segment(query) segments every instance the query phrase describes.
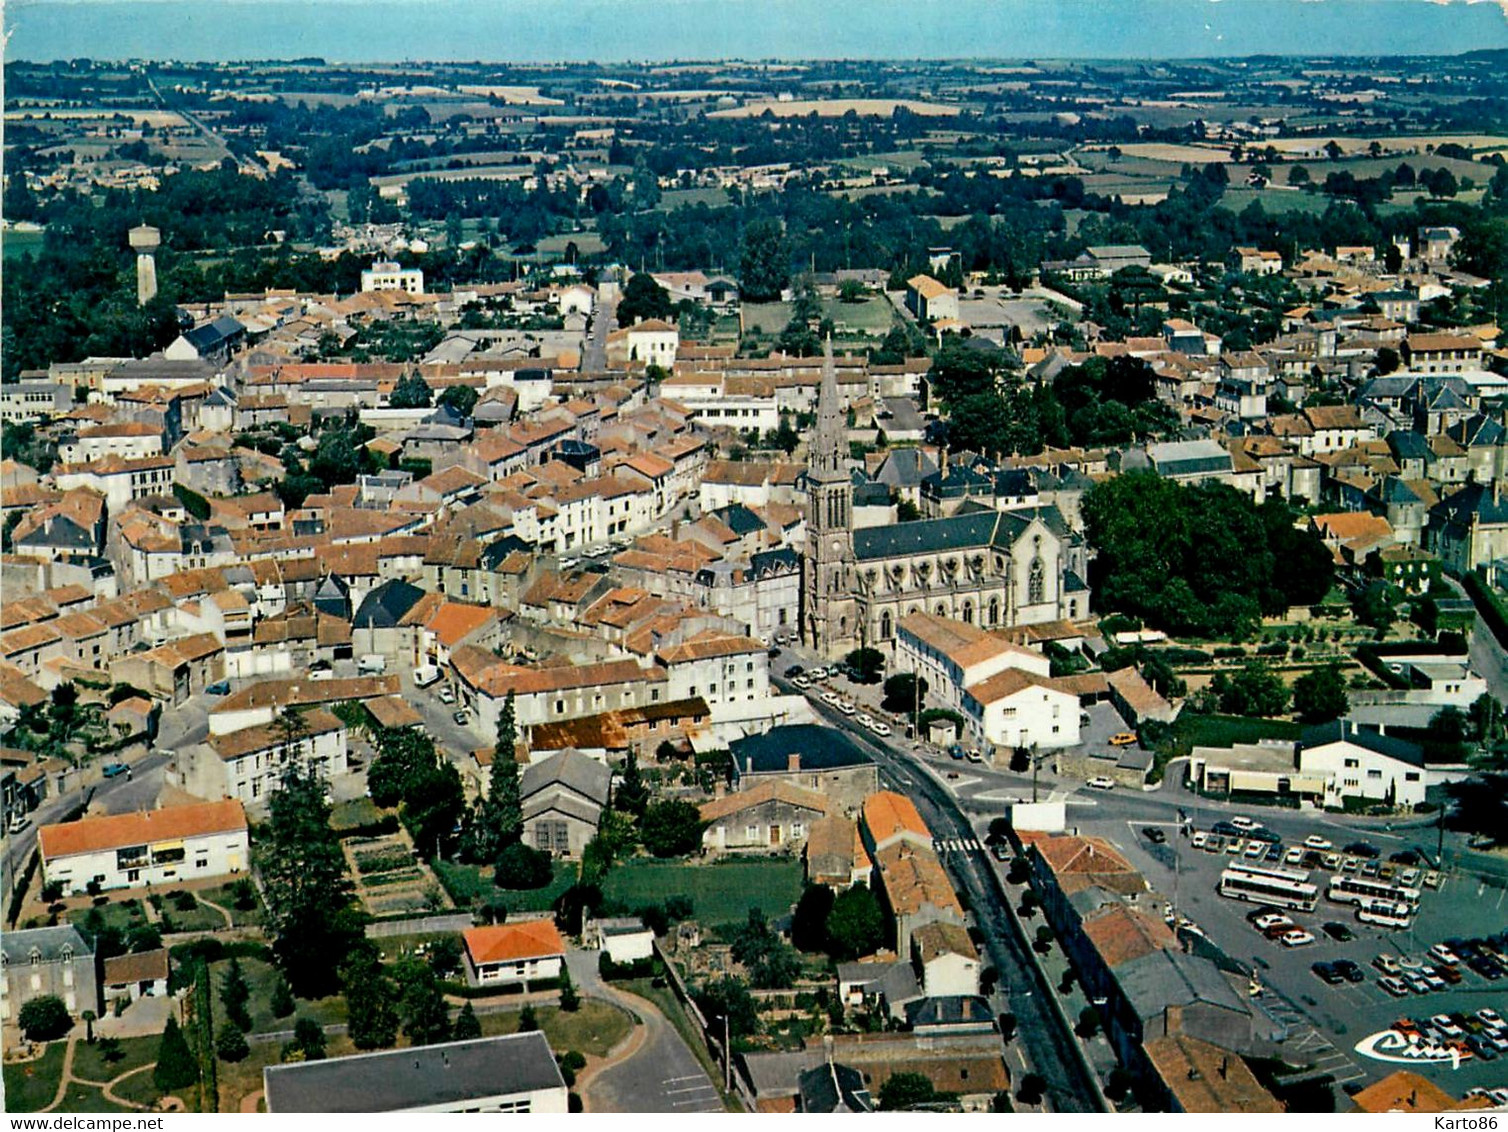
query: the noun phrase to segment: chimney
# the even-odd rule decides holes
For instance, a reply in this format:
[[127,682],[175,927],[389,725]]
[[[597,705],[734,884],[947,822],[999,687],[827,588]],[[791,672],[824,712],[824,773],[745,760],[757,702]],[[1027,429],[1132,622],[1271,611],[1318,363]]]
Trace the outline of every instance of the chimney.
[[1228,1057],[1222,1056],[1218,1072],[1221,1079],[1226,1079],[1228,1074]]
[[787,769],[789,773],[796,773],[801,769],[800,765],[801,757],[799,753],[793,752],[788,754]]
[[939,450],[939,468],[940,476],[945,479],[947,474],[948,466],[948,449],[946,445],[942,445]]
[[1408,1106],[1412,1108],[1417,1106],[1417,1089],[1413,1089],[1410,1093],[1407,1099]]

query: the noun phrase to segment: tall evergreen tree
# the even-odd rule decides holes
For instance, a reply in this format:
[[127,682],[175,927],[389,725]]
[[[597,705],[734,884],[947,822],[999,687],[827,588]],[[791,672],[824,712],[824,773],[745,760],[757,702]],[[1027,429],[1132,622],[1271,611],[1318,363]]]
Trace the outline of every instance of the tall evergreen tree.
[[452,1035],[453,1040],[459,1041],[480,1038],[482,1034],[480,1023],[476,1016],[471,1003],[467,1002],[463,1007],[454,1024]]
[[639,767],[636,753],[632,747],[628,751],[621,777],[616,788],[615,799],[617,808],[625,812],[642,816],[648,804],[649,792]]
[[398,1028],[398,1015],[394,1004],[395,992],[383,969],[379,949],[369,941],[364,940],[353,949],[341,970],[342,983],[348,1006],[348,1033],[357,1049],[387,1048],[395,1044]]
[[159,1044],[157,1060],[153,1075],[154,1083],[165,1093],[194,1084],[199,1078],[198,1063],[175,1017],[170,1013]]
[[408,961],[400,967],[397,977],[401,989],[400,1012],[403,1030],[412,1045],[419,1046],[444,1042],[450,1039],[450,1026],[447,1007],[437,979],[431,969],[423,963]]
[[256,856],[267,899],[267,927],[275,957],[292,989],[302,997],[320,997],[336,989],[338,968],[362,933],[362,915],[352,902],[353,890],[338,839],[329,826],[330,806],[325,797],[325,784],[318,774],[291,763],[286,766],[279,789],[270,796],[269,819]]
[[248,1008],[251,991],[237,957],[232,957],[221,983],[220,998],[227,1019],[242,1031],[251,1029],[251,1020]]

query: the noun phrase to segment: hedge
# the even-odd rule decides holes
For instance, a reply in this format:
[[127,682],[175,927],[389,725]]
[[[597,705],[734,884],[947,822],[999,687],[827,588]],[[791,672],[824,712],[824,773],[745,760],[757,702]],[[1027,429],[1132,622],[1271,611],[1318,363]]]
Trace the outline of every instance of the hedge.
[[1474,570],[1461,576],[1464,587],[1493,634],[1500,644],[1508,643],[1508,613],[1505,609],[1503,600],[1497,596]]

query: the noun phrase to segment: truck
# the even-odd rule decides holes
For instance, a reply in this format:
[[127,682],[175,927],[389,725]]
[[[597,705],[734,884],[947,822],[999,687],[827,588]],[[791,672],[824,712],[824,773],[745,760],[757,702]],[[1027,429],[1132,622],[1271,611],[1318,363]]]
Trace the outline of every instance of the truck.
[[426,664],[415,668],[413,672],[413,679],[417,688],[425,688],[437,682],[441,677],[440,669],[432,664]]
[[380,654],[365,654],[358,659],[357,670],[360,675],[378,675],[386,672],[386,657]]

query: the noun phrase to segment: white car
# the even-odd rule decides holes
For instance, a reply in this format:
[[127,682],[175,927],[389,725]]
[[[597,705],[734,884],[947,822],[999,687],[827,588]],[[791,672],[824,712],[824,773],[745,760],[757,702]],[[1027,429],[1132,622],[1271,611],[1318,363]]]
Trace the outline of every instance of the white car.
[[1284,857],[1284,863],[1291,865],[1297,865],[1301,863],[1303,858],[1303,849],[1296,847],[1288,849]]
[[1428,955],[1439,962],[1451,966],[1457,966],[1461,965],[1461,960],[1450,948],[1443,944],[1436,944],[1428,949]]
[[808,690],[811,686],[811,682],[805,675],[796,677],[791,681],[795,687],[802,690]]
[[1191,845],[1195,848],[1203,848],[1209,836],[1207,832],[1203,831],[1198,831],[1193,834],[1191,838]]
[[820,698],[822,701],[830,706],[837,706],[840,700],[839,695],[833,691],[829,690],[823,692]]
[[1286,915],[1279,913],[1268,913],[1256,917],[1252,922],[1253,926],[1260,931],[1266,931],[1268,928],[1283,924],[1292,925],[1293,921]]
[[854,716],[857,710],[854,703],[845,699],[840,699],[837,706],[840,711],[846,716]]
[[453,704],[456,700],[456,694],[453,688],[447,684],[438,692],[438,699],[445,704]]
[[1260,841],[1253,841],[1247,847],[1245,851],[1244,856],[1249,859],[1259,859],[1265,856],[1267,849],[1266,844]]
[[1476,1017],[1490,1030],[1499,1030],[1505,1028],[1505,1024],[1501,1014],[1489,1007],[1478,1010]]
[[1305,840],[1303,844],[1307,848],[1321,851],[1333,849],[1333,842],[1318,835],[1310,835]]
[[870,729],[877,735],[881,737],[888,737],[892,734],[892,730],[886,723],[875,721],[870,725]]
[[1090,788],[1104,790],[1111,790],[1115,787],[1115,782],[1112,778],[1105,776],[1096,776],[1091,778],[1086,782],[1086,786]]
[[561,559],[558,566],[562,570],[569,570],[579,565],[579,559],[572,557]]
[[828,674],[827,669],[820,667],[815,667],[808,670],[807,674],[812,681],[819,681],[825,679]]
[[1242,816],[1237,816],[1229,819],[1231,825],[1244,832],[1248,832],[1260,828],[1260,824],[1249,818]]
[[312,681],[325,681],[334,679],[334,673],[330,668],[309,671],[308,678]]
[[1280,938],[1281,945],[1288,948],[1301,947],[1312,943],[1316,940],[1313,934],[1303,929],[1294,929],[1283,934]]
[[1451,1019],[1449,1015],[1443,1013],[1432,1017],[1429,1022],[1438,1032],[1447,1037],[1452,1038],[1464,1037],[1464,1032],[1458,1024]]
[[872,726],[875,722],[874,718],[866,712],[862,712],[857,715],[857,722],[866,727]]

